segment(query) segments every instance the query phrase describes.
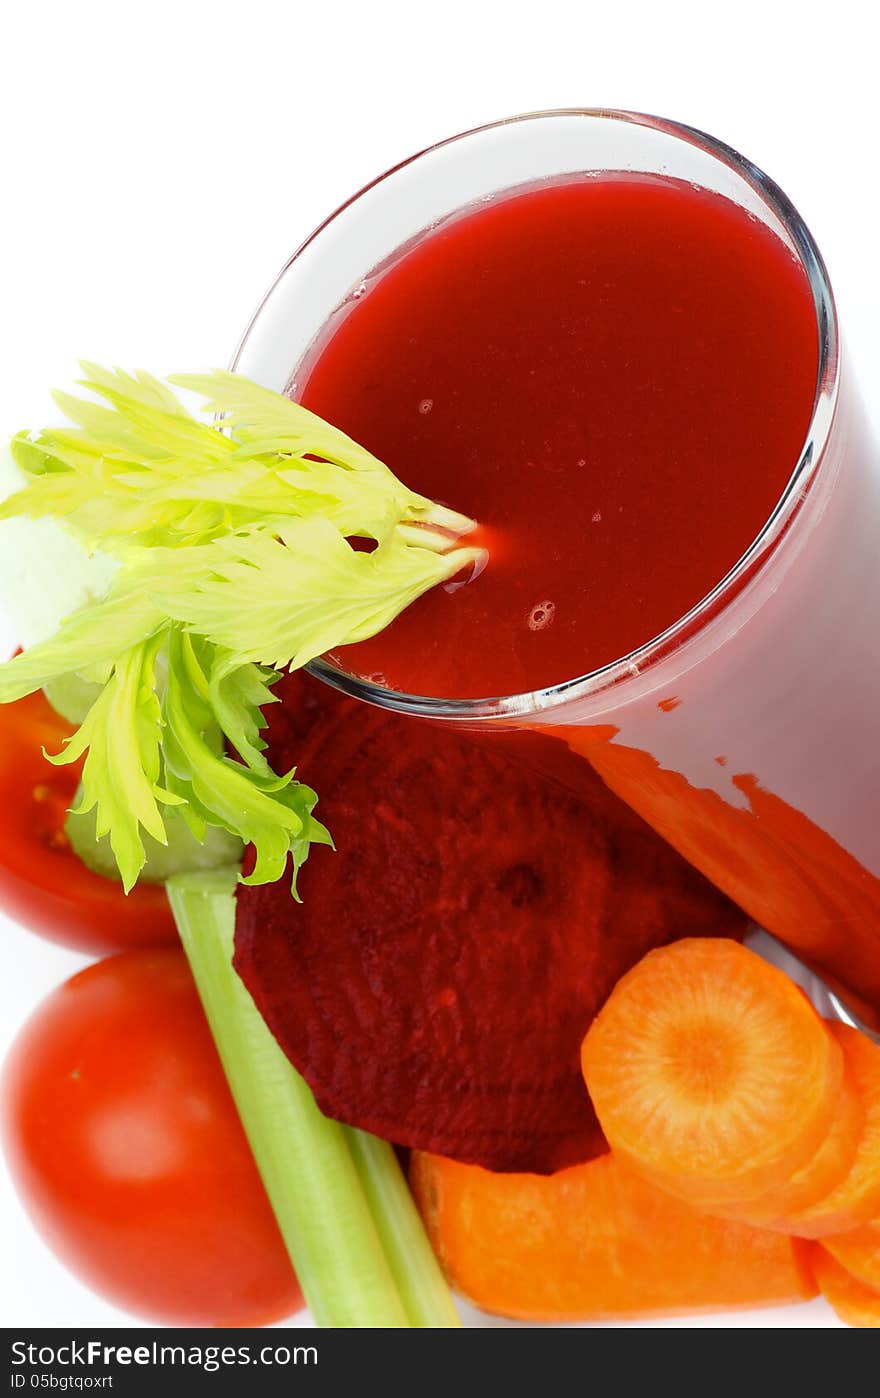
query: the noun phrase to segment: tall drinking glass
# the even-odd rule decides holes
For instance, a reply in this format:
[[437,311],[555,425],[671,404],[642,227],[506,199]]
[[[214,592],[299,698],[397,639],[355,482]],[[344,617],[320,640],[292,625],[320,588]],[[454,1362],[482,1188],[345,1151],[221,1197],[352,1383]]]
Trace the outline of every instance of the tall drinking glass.
[[764,526],[734,567],[695,607],[648,643],[602,668],[537,692],[455,701],[379,687],[322,660],[312,668],[325,680],[349,694],[403,713],[496,732],[515,730],[554,735],[591,763],[608,784],[692,863],[835,986],[870,1025],[880,1026],[880,629],[875,617],[880,591],[880,475],[870,434],[840,350],[834,301],[820,254],[798,214],[778,187],[739,154],[697,130],[624,111],[543,112],[488,126],[440,144],[393,169],[342,207],[300,248],[274,283],[241,343],[233,367],[279,390],[288,389],[309,349],[349,299],[362,294],[367,277],[400,248],[448,216],[483,199],[541,180],[609,171],[650,172],[719,192],[771,228],[800,262],[812,290],[819,361],[812,420],[784,492]]

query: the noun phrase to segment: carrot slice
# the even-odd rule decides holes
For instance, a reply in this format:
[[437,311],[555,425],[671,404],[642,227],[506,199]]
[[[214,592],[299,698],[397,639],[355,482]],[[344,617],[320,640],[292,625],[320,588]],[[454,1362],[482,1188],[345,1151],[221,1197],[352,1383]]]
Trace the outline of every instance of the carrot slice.
[[805,1165],[830,1131],[842,1079],[844,1055],[801,990],[776,968],[733,941],[687,939],[650,953],[620,980],[583,1043],[581,1067],[608,1144],[642,1174],[688,1202],[708,1206],[751,1199],[782,1184]]
[[843,1181],[820,1201],[789,1216],[778,1218],[777,1225],[783,1230],[804,1238],[819,1239],[848,1232],[880,1216],[880,1048],[865,1035],[847,1025],[836,1023],[829,1025],[830,1033],[843,1050],[847,1068],[854,1078],[865,1112],[864,1124],[852,1166]]
[[815,1244],[810,1248],[809,1261],[815,1282],[840,1319],[850,1326],[861,1328],[880,1328],[880,1291],[864,1285],[847,1271],[821,1244]]
[[846,1067],[835,1114],[829,1132],[811,1159],[782,1185],[768,1191],[757,1199],[738,1204],[716,1205],[717,1211],[726,1217],[787,1233],[792,1231],[786,1220],[794,1213],[806,1209],[824,1198],[845,1179],[853,1164],[865,1124],[864,1106],[853,1075]]
[[807,1299],[816,1293],[810,1274],[790,1238],[701,1214],[636,1176],[610,1154],[548,1176],[494,1173],[434,1155],[415,1153],[411,1169],[411,1182],[434,1247],[452,1285],[481,1309],[530,1322],[601,1321],[783,1304]]
[[864,1285],[880,1291],[880,1221],[875,1221],[845,1234],[826,1238],[822,1245],[853,1277]]

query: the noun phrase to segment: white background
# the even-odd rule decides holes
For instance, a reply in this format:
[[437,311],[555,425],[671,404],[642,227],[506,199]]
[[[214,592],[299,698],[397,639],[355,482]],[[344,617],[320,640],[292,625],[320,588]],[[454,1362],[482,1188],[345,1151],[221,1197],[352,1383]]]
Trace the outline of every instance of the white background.
[[[782,184],[811,226],[829,264],[850,349],[870,402],[879,362],[880,274],[877,270],[877,187],[876,42],[866,27],[871,6],[842,0],[832,5],[741,0],[725,5],[677,0],[619,3],[444,0],[442,4],[245,0],[47,3],[9,5],[0,26],[0,436],[50,420],[49,388],[72,384],[78,356],[162,373],[223,365],[269,280],[306,233],[351,192],[406,155],[448,134],[514,112],[568,106],[622,106],[673,117],[710,131],[744,152]],[[131,1323],[73,1281],[33,1234],[4,1175],[0,1174],[0,1322],[31,1326]],[[78,959],[1,920],[0,1054],[33,1003],[80,965]],[[808,1327],[835,1324],[823,1302],[786,1310],[681,1324]],[[7,653],[14,639],[0,613],[0,650]]]

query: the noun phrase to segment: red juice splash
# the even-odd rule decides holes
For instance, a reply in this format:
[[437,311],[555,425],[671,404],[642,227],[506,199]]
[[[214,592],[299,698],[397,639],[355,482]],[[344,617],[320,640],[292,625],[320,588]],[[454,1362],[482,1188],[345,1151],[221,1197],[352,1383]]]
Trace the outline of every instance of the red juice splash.
[[424,596],[380,636],[340,654],[344,667],[409,692],[456,698],[519,693],[573,678],[624,656],[680,618],[721,580],[761,530],[793,471],[811,419],[819,349],[811,289],[795,256],[767,226],[721,196],[669,178],[624,174],[532,187],[469,210],[419,238],[367,283],[367,293],[348,304],[298,375],[297,397],[371,449],[412,487],[478,518],[490,548],[490,564],[475,586]]

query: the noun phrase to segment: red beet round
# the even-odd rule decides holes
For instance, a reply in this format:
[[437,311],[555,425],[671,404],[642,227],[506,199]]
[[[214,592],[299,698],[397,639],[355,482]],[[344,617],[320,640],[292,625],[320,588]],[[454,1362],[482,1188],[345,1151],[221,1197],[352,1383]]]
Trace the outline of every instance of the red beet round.
[[[301,720],[286,726],[276,710],[269,741],[276,770],[295,766],[320,795],[320,815],[330,827],[338,849],[314,848],[299,878],[303,905],[293,903],[287,882],[239,891],[235,963],[281,1047],[310,1084],[324,1113],[395,1142],[499,1170],[550,1172],[600,1153],[606,1147],[580,1076],[581,1039],[619,977],[651,948],[686,935],[741,936],[746,918],[614,796],[582,760],[572,759],[577,795],[528,766],[519,747],[335,700],[304,743]],[[527,757],[547,744],[557,766],[568,758],[558,741],[521,735]],[[304,702],[300,686],[284,688],[288,704]]]

